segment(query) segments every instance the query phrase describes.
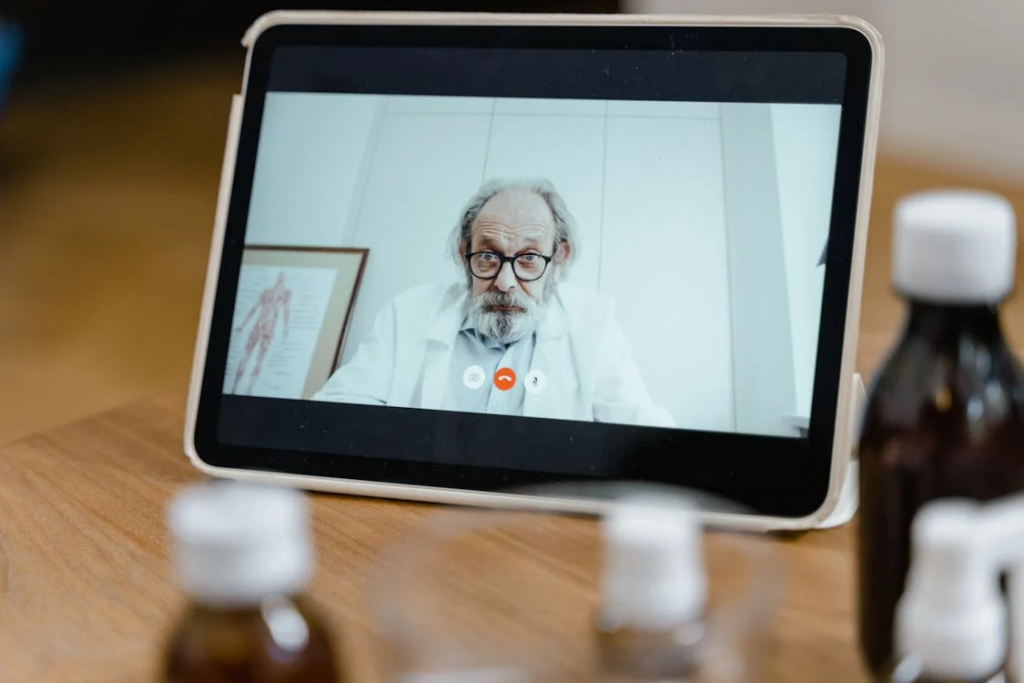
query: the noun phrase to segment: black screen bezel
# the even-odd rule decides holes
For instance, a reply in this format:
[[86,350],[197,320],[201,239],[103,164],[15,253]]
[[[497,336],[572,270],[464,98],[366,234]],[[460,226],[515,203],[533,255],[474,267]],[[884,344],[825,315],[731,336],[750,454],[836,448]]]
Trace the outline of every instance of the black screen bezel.
[[[664,482],[700,489],[732,499],[758,513],[778,517],[803,517],[817,510],[826,498],[829,481],[873,55],[870,42],[859,30],[846,27],[538,26],[277,25],[261,33],[251,51],[232,187],[193,438],[197,457],[212,467],[479,491],[496,491],[526,485],[588,478],[585,474],[567,475],[528,464],[546,462],[549,454],[585,455],[587,447],[620,450],[611,460],[615,478]],[[263,110],[274,50],[283,46],[347,46],[499,47],[503,49],[558,48],[841,53],[847,62],[810,425],[806,439],[587,424],[563,421],[228,396],[221,394]],[[559,436],[545,439],[546,449],[509,464],[485,448],[481,431],[529,440],[539,429]],[[230,418],[266,447],[230,445],[221,439],[219,429],[224,402],[231,402]],[[325,434],[299,451],[287,437],[303,432]],[[348,452],[387,452],[391,457],[334,453],[342,442]],[[442,461],[438,452],[453,452],[460,465]],[[337,425],[343,415],[347,432],[339,436]]]

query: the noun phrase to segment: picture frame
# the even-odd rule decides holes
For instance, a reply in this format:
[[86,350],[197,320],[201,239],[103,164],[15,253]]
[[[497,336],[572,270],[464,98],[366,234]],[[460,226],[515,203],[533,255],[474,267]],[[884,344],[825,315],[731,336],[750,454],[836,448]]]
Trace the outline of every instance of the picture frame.
[[244,249],[235,308],[228,362],[224,379],[224,392],[233,394],[302,400],[308,400],[327,380],[337,365],[369,255],[369,249],[257,245],[247,245]]

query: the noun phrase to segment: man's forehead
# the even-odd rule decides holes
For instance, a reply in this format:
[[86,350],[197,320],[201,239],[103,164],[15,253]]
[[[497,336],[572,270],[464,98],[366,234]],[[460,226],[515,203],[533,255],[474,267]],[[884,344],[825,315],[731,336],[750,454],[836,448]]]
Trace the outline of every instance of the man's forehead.
[[510,231],[542,237],[553,231],[554,220],[551,211],[543,197],[534,192],[525,189],[513,188],[499,193],[485,203],[473,224],[473,232],[489,232],[488,228],[504,231]]
[[490,198],[481,209],[478,219],[486,217],[501,220],[513,220],[521,222],[530,222],[538,224],[550,225],[554,222],[551,210],[543,197],[535,192],[524,188],[511,188],[502,191]]

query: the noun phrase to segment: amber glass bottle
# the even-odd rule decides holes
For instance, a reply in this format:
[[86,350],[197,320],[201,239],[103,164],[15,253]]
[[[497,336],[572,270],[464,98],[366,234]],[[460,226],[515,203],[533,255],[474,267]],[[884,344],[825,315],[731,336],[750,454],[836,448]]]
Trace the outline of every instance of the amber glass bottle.
[[218,483],[189,487],[176,498],[169,511],[176,578],[190,602],[169,640],[162,680],[168,683],[335,683],[340,680],[329,631],[302,589],[312,570],[313,558],[304,497],[297,491]]
[[1011,206],[999,196],[973,192],[932,192],[908,197],[896,209],[892,275],[896,291],[908,301],[908,316],[903,336],[875,378],[865,412],[860,441],[860,511],[858,548],[859,632],[864,659],[878,680],[892,664],[894,611],[903,590],[909,563],[911,522],[921,505],[932,499],[957,496],[986,500],[1024,489],[1024,399],[1020,369],[1003,336],[997,308],[1013,288],[1016,247],[1014,218]]

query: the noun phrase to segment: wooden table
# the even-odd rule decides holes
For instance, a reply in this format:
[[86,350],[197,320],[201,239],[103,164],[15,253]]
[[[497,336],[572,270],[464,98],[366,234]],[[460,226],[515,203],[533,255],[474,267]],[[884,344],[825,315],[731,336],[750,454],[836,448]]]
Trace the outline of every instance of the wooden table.
[[[136,682],[157,680],[164,639],[183,603],[171,576],[163,514],[172,493],[183,485],[201,478],[181,453],[183,413],[176,400],[140,401],[0,448],[0,658],[0,681]],[[787,575],[787,589],[771,620],[771,674],[763,680],[852,682],[864,680],[854,643],[852,527],[767,541],[778,551]],[[316,494],[313,508],[319,565],[310,593],[325,608],[342,644],[342,655],[358,681],[380,680],[378,663],[389,655],[371,629],[371,594],[366,590],[380,552],[442,511],[437,506]],[[505,566],[501,557],[534,568],[577,620],[568,630],[584,628],[586,615],[575,613],[592,598],[596,547],[594,520],[547,515],[537,529],[535,552],[505,545],[471,551],[485,567]],[[707,547],[716,586],[739,579],[721,552],[729,552],[721,537],[709,537]],[[580,637],[561,649],[584,654],[586,641]],[[544,557],[543,544],[563,546],[554,556]],[[566,547],[580,548],[579,555],[567,561]]]

